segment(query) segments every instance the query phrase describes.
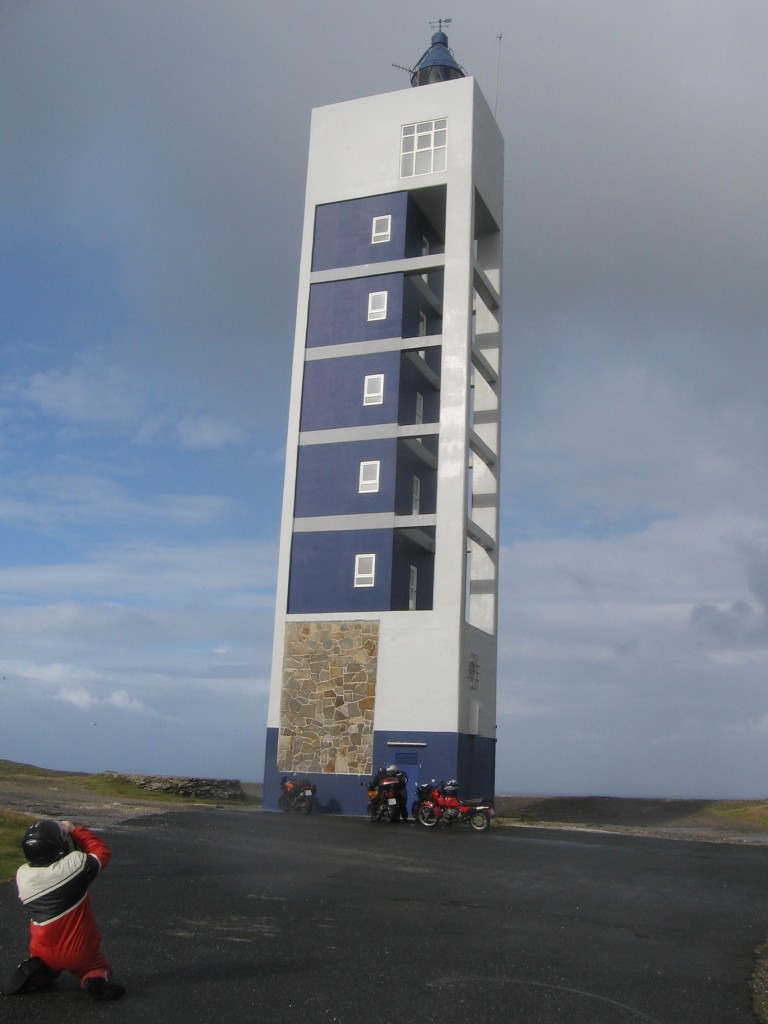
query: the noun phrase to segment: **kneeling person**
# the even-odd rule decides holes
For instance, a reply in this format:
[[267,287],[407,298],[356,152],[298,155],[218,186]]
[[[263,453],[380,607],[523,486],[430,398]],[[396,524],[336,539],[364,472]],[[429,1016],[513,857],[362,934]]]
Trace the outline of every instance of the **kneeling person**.
[[111,980],[112,968],[100,949],[100,939],[87,891],[90,884],[107,865],[111,856],[110,848],[86,827],[45,819],[31,826],[24,835],[21,845],[28,862],[18,869],[16,877],[19,897],[31,915],[29,959],[22,962],[3,983],[2,994],[9,995],[32,991],[48,985],[64,970],[76,975],[86,996],[96,1000],[116,1000],[125,994],[125,987]]

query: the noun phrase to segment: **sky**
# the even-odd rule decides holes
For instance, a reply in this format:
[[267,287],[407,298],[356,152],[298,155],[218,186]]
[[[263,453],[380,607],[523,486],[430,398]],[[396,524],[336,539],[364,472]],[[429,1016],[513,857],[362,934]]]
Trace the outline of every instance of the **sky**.
[[449,42],[459,63],[477,78],[505,136],[504,403],[498,706],[497,793],[745,798],[768,796],[768,133],[768,8],[757,0],[458,0],[442,12],[418,0],[278,4],[249,0],[1,0],[0,22],[0,757],[59,769],[205,775],[255,781],[262,777],[287,411],[311,108],[410,86],[406,72],[429,45],[433,19],[450,17]]

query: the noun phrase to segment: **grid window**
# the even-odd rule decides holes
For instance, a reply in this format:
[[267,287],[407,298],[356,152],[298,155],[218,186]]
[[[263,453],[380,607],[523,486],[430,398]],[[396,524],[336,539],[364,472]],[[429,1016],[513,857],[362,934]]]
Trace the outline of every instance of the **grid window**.
[[370,554],[359,554],[355,556],[355,564],[354,587],[373,587],[375,584],[375,569],[376,555],[372,553]]
[[447,120],[444,118],[403,126],[401,132],[401,177],[425,174],[445,170],[447,165]]
[[379,492],[380,461],[365,461],[360,463],[359,472],[359,493]]
[[374,244],[389,242],[391,238],[391,215],[375,216],[372,221],[372,231],[371,242]]
[[369,293],[368,300],[368,321],[382,320],[386,319],[387,313],[387,297],[388,293],[385,291]]
[[421,482],[418,476],[414,475],[412,479],[412,515],[418,515],[420,511],[420,502]]
[[409,573],[409,595],[408,604],[409,610],[415,610],[417,605],[417,595],[418,573],[417,567],[411,565]]
[[384,392],[384,374],[375,374],[371,375],[366,375],[364,379],[363,402],[363,406],[374,405],[379,405],[383,404]]

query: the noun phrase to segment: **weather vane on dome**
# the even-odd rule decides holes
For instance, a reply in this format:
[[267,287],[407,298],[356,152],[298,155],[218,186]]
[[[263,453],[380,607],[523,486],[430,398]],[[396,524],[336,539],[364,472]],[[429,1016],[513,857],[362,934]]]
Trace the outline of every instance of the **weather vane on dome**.
[[430,22],[432,29],[437,29],[432,36],[431,46],[426,50],[414,68],[410,68],[397,64],[392,66],[410,73],[412,86],[421,86],[466,77],[466,72],[455,60],[452,52],[448,46],[448,38],[442,28],[452,23],[452,18],[441,18],[436,21]]

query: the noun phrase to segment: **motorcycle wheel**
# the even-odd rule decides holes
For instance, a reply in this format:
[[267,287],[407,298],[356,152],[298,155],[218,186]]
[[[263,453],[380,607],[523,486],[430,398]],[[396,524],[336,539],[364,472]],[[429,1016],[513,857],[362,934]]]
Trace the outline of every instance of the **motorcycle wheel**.
[[434,808],[423,805],[419,807],[417,816],[420,823],[426,827],[434,827],[438,822],[438,817]]
[[479,811],[471,814],[470,817],[470,824],[473,829],[480,832],[487,830],[490,825],[490,820],[485,813]]
[[281,811],[286,812],[290,811],[290,804],[288,800],[285,796],[280,796],[278,802],[278,806]]
[[308,798],[303,798],[296,802],[296,810],[303,814],[307,814],[311,813],[311,802]]

